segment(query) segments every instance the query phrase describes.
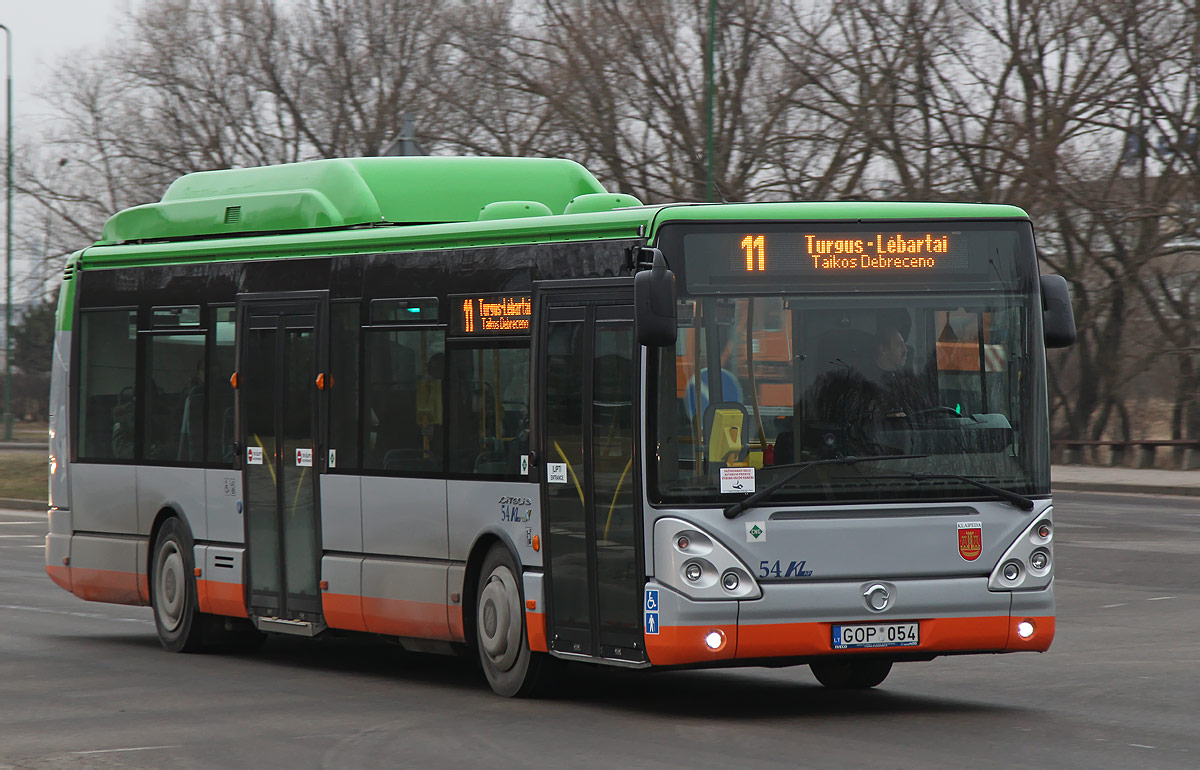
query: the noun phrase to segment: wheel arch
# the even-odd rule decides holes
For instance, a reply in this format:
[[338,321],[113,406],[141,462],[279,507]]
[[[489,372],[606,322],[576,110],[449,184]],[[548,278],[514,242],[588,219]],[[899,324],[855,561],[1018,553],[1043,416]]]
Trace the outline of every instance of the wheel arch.
[[[498,544],[507,549],[519,571],[523,573],[524,567],[516,547],[507,533],[498,528],[489,528],[478,534],[469,551],[463,581],[461,606],[463,615],[463,632],[466,645],[472,650],[476,650],[476,603],[478,599],[478,584],[483,563],[490,549]],[[516,579],[524,597],[523,575],[518,573]]]
[[[151,524],[145,565],[145,573],[148,580],[153,580],[153,569],[157,540],[162,528],[166,521],[172,518],[178,518],[192,540],[194,545],[195,540],[192,527],[186,515],[179,504],[173,501],[166,501],[160,508]],[[153,591],[149,591],[150,599],[150,606],[153,606]]]

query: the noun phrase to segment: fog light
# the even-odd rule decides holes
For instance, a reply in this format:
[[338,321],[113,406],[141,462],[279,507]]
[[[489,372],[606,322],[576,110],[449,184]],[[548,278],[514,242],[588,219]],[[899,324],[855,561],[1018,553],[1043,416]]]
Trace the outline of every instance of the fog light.
[[711,630],[705,637],[705,645],[711,650],[715,651],[720,649],[724,646],[725,640],[725,636],[723,632],[719,630]]
[[1020,568],[1016,563],[1010,562],[1003,567],[1002,573],[1004,578],[1009,581],[1016,581],[1020,575]]
[[1026,620],[1019,623],[1017,627],[1018,635],[1023,639],[1029,639],[1034,633],[1035,629],[1034,624],[1030,621]]
[[722,578],[722,583],[725,589],[729,591],[735,591],[739,587],[740,581],[738,576],[735,572],[729,571],[724,574]]
[[1052,528],[1048,522],[1044,522],[1039,525],[1037,532],[1040,538],[1044,539],[1048,539],[1052,532]]
[[695,582],[699,580],[702,574],[702,569],[700,565],[694,562],[692,562],[685,566],[684,574],[687,579],[692,582]]
[[1047,568],[1049,561],[1049,555],[1046,551],[1038,550],[1032,553],[1030,557],[1030,564],[1033,569],[1040,571]]
[[681,536],[677,540],[676,544],[679,551],[686,551],[690,545],[690,539],[686,536]]

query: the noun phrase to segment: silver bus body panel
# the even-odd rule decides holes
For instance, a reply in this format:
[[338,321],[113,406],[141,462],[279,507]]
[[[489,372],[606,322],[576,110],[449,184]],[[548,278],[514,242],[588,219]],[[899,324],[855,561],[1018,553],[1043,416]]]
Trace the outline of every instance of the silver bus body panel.
[[208,469],[204,471],[206,523],[206,540],[235,543],[244,543],[244,524],[242,510],[244,498],[242,492],[242,473],[231,469]]
[[76,463],[71,466],[70,476],[73,522],[74,530],[79,531],[124,534],[147,533],[139,527],[137,485],[137,466],[91,463]]
[[[647,554],[653,553],[653,524],[660,518],[675,517],[690,522],[729,548],[764,587],[780,580],[803,578],[818,581],[987,576],[1019,534],[1050,507],[1050,500],[1039,500],[1031,513],[1001,501],[893,503],[809,506],[767,506],[749,509],[736,519],[728,520],[716,509],[646,508]],[[978,524],[982,532],[982,552],[970,559],[959,550],[959,524]],[[757,525],[762,534],[754,538],[749,531]]]
[[194,540],[208,540],[205,485],[206,470],[199,468],[189,468],[138,466],[137,473],[138,533],[148,536],[158,513],[167,507],[181,516],[189,528]]
[[327,551],[362,552],[364,547],[363,532],[361,477],[335,474],[322,474],[320,478],[320,485],[322,547]]
[[[450,547],[449,557],[453,560],[466,561],[473,546],[483,532],[490,530],[503,532],[522,566],[538,568],[542,567],[540,489],[538,483],[501,481],[465,481],[451,480],[447,484],[449,541]],[[537,536],[540,548],[533,549],[533,540]]]
[[448,556],[446,521],[446,481],[441,479],[401,478],[361,476],[363,550],[367,553],[446,560]]
[[887,580],[891,598],[889,606],[880,613],[867,609],[864,593],[876,580],[802,583],[770,583],[763,585],[762,599],[741,601],[738,622],[743,625],[818,622],[882,622],[928,618],[997,616],[1008,616],[1011,605],[1011,592],[988,591],[987,578],[975,578]]

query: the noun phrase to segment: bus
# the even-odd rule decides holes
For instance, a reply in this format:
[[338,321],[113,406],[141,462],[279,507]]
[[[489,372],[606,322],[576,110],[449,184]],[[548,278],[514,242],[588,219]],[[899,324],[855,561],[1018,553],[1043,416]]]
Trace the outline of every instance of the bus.
[[56,584],[85,600],[148,606],[167,651],[254,647],[267,635],[373,634],[411,649],[476,657],[492,689],[504,696],[535,694],[552,668],[572,661],[632,668],[803,665],[829,688],[866,688],[880,684],[894,664],[957,654],[1047,650],[1055,632],[1045,348],[1072,342],[1075,331],[1063,278],[1039,275],[1031,219],[1016,206],[953,203],[803,202],[650,205],[606,189],[578,163],[548,158],[411,157],[335,159],[188,174],[171,184],[160,201],[115,213],[97,242],[68,259],[58,308],[53,370],[46,572]]

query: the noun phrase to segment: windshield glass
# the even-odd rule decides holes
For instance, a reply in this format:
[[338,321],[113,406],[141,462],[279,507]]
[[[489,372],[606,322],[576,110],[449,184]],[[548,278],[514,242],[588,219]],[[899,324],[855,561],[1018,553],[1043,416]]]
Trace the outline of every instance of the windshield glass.
[[1040,318],[1034,299],[1010,285],[1006,288],[935,286],[894,294],[830,291],[769,296],[733,296],[728,288],[719,296],[683,297],[678,304],[679,334],[674,348],[662,348],[652,372],[651,458],[649,494],[654,502],[730,504],[747,491],[767,486],[789,474],[786,465],[838,457],[907,454],[925,456],[892,462],[821,466],[802,474],[770,496],[773,503],[887,500],[987,498],[979,489],[955,479],[913,480],[908,473],[960,474],[1024,495],[1048,492],[1049,472]]

